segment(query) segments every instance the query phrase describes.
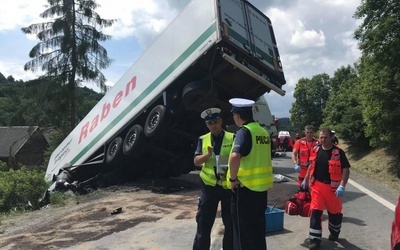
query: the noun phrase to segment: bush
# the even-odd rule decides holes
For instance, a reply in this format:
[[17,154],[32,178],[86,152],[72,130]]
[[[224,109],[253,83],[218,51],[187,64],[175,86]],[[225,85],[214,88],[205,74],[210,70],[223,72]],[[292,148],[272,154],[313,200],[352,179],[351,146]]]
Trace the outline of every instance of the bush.
[[5,162],[1,161],[0,162],[0,172],[7,171],[9,170],[9,168]]
[[55,191],[57,192],[52,192],[50,196],[50,203],[56,206],[63,206],[67,204],[71,199],[72,198],[76,197],[75,196],[72,192],[63,192]]
[[12,170],[0,172],[0,213],[7,213],[13,210],[18,210],[23,211],[29,209],[40,209],[40,201],[46,191],[48,186],[44,178],[44,172],[35,170],[30,170],[24,167],[19,170]]

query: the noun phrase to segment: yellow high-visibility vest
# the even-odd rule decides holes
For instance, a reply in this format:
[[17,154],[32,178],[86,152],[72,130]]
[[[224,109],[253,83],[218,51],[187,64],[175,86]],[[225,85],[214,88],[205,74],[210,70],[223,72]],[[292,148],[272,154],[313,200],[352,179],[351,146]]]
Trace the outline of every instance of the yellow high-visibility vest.
[[[215,157],[210,157],[206,162],[202,164],[202,168],[200,174],[202,181],[207,185],[211,186],[215,186],[217,182],[214,169],[216,165],[216,161]],[[229,157],[233,142],[233,138],[234,134],[230,132],[225,131],[220,151],[220,156]],[[208,146],[212,146],[212,139],[211,132],[202,136],[202,150],[203,154],[208,152]],[[228,184],[225,177],[221,179],[223,188],[228,189]]]
[[241,157],[239,169],[237,174],[237,178],[241,183],[244,186],[251,190],[256,191],[265,191],[272,187],[273,183],[273,177],[271,155],[271,144],[269,135],[267,131],[263,128],[256,122],[252,122],[244,126],[250,131],[252,142],[252,147],[250,152],[247,156]]

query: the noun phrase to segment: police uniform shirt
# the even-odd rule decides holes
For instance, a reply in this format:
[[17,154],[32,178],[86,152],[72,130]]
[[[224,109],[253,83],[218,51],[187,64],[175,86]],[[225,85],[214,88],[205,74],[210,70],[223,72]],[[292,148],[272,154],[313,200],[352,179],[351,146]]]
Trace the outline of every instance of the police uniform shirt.
[[[314,175],[316,180],[327,184],[331,182],[328,163],[331,158],[332,150],[333,152],[334,147],[330,148],[332,149],[325,150],[321,147],[320,147],[317,154],[316,161],[316,166]],[[350,164],[343,150],[339,149],[341,168],[350,168]]]
[[243,126],[248,124],[249,123],[254,122],[254,120],[245,123],[238,129],[235,135],[235,139],[233,147],[232,152],[240,153],[242,157],[246,156],[250,153],[252,146],[252,142],[251,135],[250,131],[246,128]]
[[[214,151],[215,155],[219,155],[222,144],[223,139],[225,132],[223,129],[222,132],[218,135],[216,136],[212,134],[211,136],[212,140],[212,144],[214,148]],[[198,144],[197,142],[197,147],[195,152],[195,156],[203,154],[202,149],[202,137],[199,137]]]

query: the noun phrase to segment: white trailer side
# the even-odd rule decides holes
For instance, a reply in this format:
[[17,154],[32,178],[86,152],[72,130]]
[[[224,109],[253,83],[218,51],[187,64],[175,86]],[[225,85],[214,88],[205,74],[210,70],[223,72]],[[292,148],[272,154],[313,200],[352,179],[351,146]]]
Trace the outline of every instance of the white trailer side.
[[[191,154],[188,148],[190,135],[197,137],[201,131],[201,121],[197,118],[201,109],[211,105],[220,107],[225,113],[229,111],[227,100],[233,97],[241,97],[255,99],[272,90],[283,96],[284,92],[281,88],[285,82],[279,55],[270,20],[247,1],[231,0],[192,0],[155,41],[106,94],[87,115],[52,153],[46,173],[46,180],[50,180],[67,166],[87,166],[106,163],[105,158],[116,137],[124,139],[129,133],[128,129],[135,125],[142,127],[148,126],[148,114],[159,105],[165,106],[166,111],[172,120],[165,129],[176,137],[186,137],[174,145],[165,145],[153,138],[148,138],[150,142],[154,142],[155,148],[166,157],[172,157],[168,150],[182,151],[180,157]],[[206,90],[204,95],[199,90]],[[144,158],[143,154],[137,158]]]

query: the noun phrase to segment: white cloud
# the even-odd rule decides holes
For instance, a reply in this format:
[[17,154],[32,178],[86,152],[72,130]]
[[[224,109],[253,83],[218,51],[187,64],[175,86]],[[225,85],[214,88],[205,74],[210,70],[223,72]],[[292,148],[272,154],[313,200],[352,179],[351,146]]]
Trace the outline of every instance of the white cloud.
[[342,41],[345,46],[349,48],[349,49],[346,53],[346,61],[350,61],[356,59],[354,58],[359,58],[361,57],[361,53],[359,49],[358,48],[358,41],[353,38],[353,34],[351,32],[347,32],[343,34],[343,38]]
[[123,39],[131,36],[135,37],[142,48],[146,48],[149,44],[171,21],[178,13],[176,9],[170,8],[167,0],[149,0],[137,2],[128,2],[124,0],[116,0],[112,1],[104,0],[98,0],[98,2],[102,7],[98,9],[98,13],[104,18],[109,19],[117,19],[117,23],[111,27],[103,30],[107,34],[111,34],[114,39]]
[[324,5],[338,7],[346,9],[350,9],[354,10],[359,4],[360,2],[356,0],[315,0],[316,3],[321,3],[319,4]]
[[[326,73],[332,76],[333,72],[341,66],[352,64],[359,58],[360,53],[357,47],[357,42],[352,36],[360,21],[352,18],[355,11],[361,0],[310,0],[304,1],[282,0],[248,0],[268,16],[272,21],[287,83],[283,88],[286,92],[286,96],[282,97],[272,93],[269,102],[272,111],[278,117],[290,116],[288,112],[294,99],[293,92],[297,81],[302,77],[310,78],[315,74]],[[149,44],[166,27],[189,0],[147,0],[143,1],[109,0],[96,0],[101,7],[96,10],[104,19],[118,19],[113,26],[104,30],[106,34],[112,35],[113,39],[104,44],[112,58],[116,60],[104,73],[111,83],[116,82]],[[15,79],[29,80],[37,77],[30,72],[23,71],[23,66],[29,59],[27,55],[35,42],[27,40],[35,37],[26,37],[19,29],[30,24],[44,21],[39,16],[45,9],[46,0],[14,0],[7,2],[6,6],[0,9],[0,63],[0,72],[6,76],[13,75]],[[12,38],[19,32],[18,38]]]
[[0,72],[6,77],[10,76],[11,75],[13,76],[15,80],[21,80],[26,81],[38,78],[42,73],[43,72],[38,72],[24,71],[23,68],[24,62],[14,61],[9,62],[1,61],[0,62]]
[[[124,0],[96,0],[100,7],[95,10],[100,14],[102,18],[109,19],[116,19],[117,23],[109,28],[104,29],[104,33],[112,35],[114,39],[122,39],[133,36],[137,39],[142,47],[147,47],[150,41],[167,26],[170,22],[178,13],[176,9],[170,7],[167,0],[126,1]],[[7,8],[0,8],[0,32],[25,27],[33,23],[39,23],[44,21],[39,15],[45,10],[46,0],[15,0],[7,3]],[[30,36],[29,39],[34,39],[34,36]]]
[[0,31],[9,30],[22,27],[30,24],[40,19],[39,15],[43,9],[43,5],[47,2],[44,0],[36,0],[32,1],[20,0],[14,0],[12,1],[7,1],[7,3],[2,3],[2,8],[0,8]]
[[310,30],[302,29],[304,30],[299,29],[294,33],[290,40],[290,44],[296,47],[303,48],[301,49],[308,48],[321,47],[325,45],[325,40],[326,38],[323,31],[319,30],[318,32],[314,30]]
[[298,16],[294,13],[273,8],[267,14],[272,20],[276,35],[277,34],[281,34],[286,40],[278,41],[279,45],[283,42],[284,45],[288,42],[287,38],[291,38],[289,40],[291,46],[301,48],[301,49],[319,47],[324,46],[326,38],[324,32],[320,29],[317,31],[312,28],[306,26],[307,21],[305,19],[303,22],[304,17]]

